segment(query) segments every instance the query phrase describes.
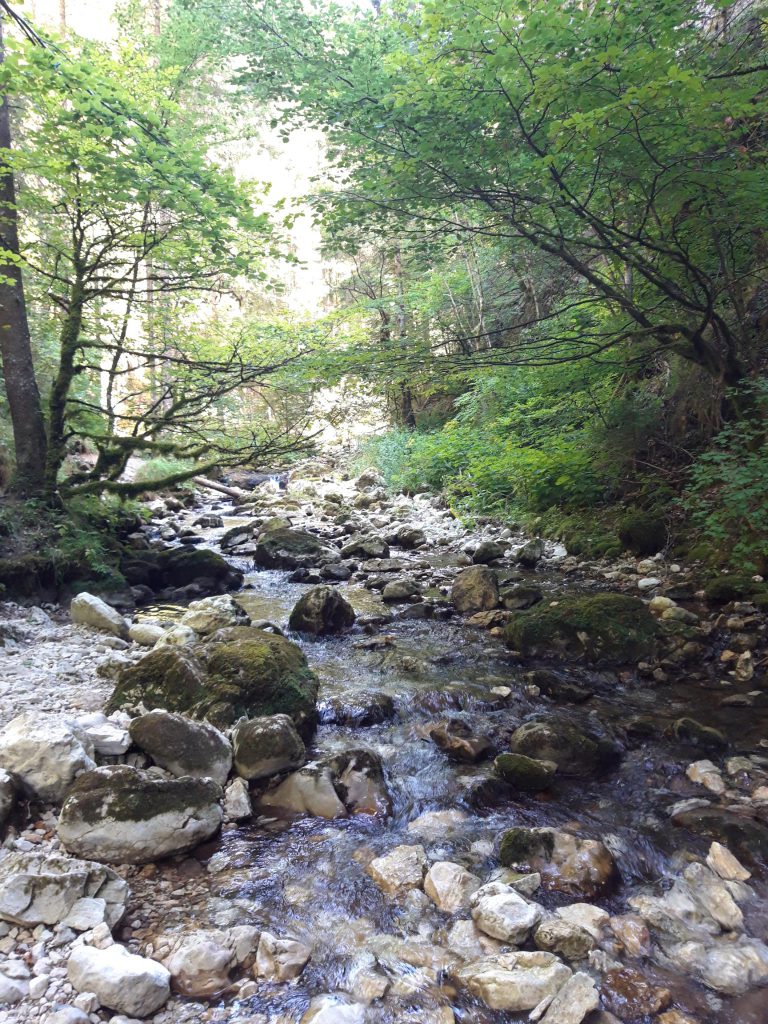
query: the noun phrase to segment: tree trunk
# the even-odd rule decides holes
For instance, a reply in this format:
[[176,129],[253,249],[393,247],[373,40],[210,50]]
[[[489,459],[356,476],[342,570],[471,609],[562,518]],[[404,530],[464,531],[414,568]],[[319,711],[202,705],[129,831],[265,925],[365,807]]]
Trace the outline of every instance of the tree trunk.
[[66,423],[67,403],[73,381],[77,373],[75,359],[79,346],[82,323],[84,298],[82,281],[76,279],[72,286],[68,312],[63,322],[60,334],[60,354],[58,370],[53,382],[49,399],[49,440],[44,479],[46,497],[51,501],[57,500],[58,474],[66,456]]
[[[34,369],[21,268],[16,261],[0,267],[0,352],[2,356],[3,374],[13,431],[16,461],[15,489],[23,495],[33,495],[42,491],[47,445],[41,400]],[[0,97],[0,246],[16,257],[19,253],[18,227],[14,175],[3,154],[12,148],[9,96]],[[5,57],[2,32],[4,15],[0,12],[0,65]]]

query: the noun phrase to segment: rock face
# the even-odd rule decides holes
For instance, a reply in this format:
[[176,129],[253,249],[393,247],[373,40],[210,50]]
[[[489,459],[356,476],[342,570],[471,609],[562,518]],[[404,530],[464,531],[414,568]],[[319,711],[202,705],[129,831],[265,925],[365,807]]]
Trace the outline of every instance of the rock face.
[[246,626],[250,624],[250,618],[241,606],[228,593],[205,598],[191,602],[186,611],[180,620],[181,624],[192,628],[196,634],[205,636],[227,627],[241,625]]
[[134,744],[150,756],[156,764],[164,768],[176,777],[211,778],[223,786],[227,779],[232,765],[232,748],[226,737],[213,726],[206,722],[195,722],[182,715],[157,709],[135,719],[130,723],[129,732]]
[[117,685],[108,705],[109,709],[142,706],[186,713],[195,718],[208,718],[213,724],[224,727],[244,716],[250,718],[281,713],[290,715],[302,735],[309,736],[314,730],[316,715],[317,679],[309,669],[305,656],[299,647],[282,637],[254,627],[233,627],[216,632],[206,644],[191,649],[164,647],[151,651],[137,663],[121,672]]
[[451,600],[457,611],[463,614],[471,614],[477,612],[491,610],[499,606],[499,598],[498,579],[495,572],[483,565],[476,565],[465,569],[459,574],[454,582],[451,592]]
[[351,626],[355,620],[355,613],[352,607],[335,588],[326,586],[317,586],[306,592],[296,604],[289,618],[289,628],[294,631],[310,633],[316,635],[325,635],[343,631]]
[[103,918],[113,928],[123,916],[128,895],[128,884],[113,871],[103,865],[59,855],[8,851],[0,859],[0,919],[27,927],[56,924],[66,919],[76,905],[84,899],[100,901],[103,905]]
[[657,627],[652,615],[640,599],[621,594],[603,593],[589,596],[561,596],[554,607],[543,602],[526,611],[515,613],[504,631],[507,643],[527,656],[539,657],[554,656],[582,657],[593,663],[627,663],[651,656],[656,648]]
[[95,769],[80,776],[71,788],[62,808],[58,826],[59,837],[67,850],[80,856],[107,863],[145,863],[191,849],[211,836],[220,827],[222,812],[219,802],[222,796],[221,788],[213,781],[187,778],[167,780],[158,778],[147,772],[123,765]]
[[0,734],[0,766],[16,776],[30,795],[46,802],[59,802],[78,773],[94,768],[93,747],[85,731],[74,722],[46,719],[33,712],[26,712],[7,724]]
[[255,719],[241,719],[236,725],[232,733],[235,769],[241,777],[250,781],[267,778],[285,771],[301,767],[306,759],[306,748],[290,717],[286,715],[273,715]]
[[341,557],[337,549],[327,547],[316,537],[306,532],[285,528],[278,528],[260,536],[254,555],[255,562],[258,567],[269,569],[308,568],[339,561]]
[[604,891],[614,879],[615,867],[610,853],[603,843],[597,840],[582,839],[565,832],[550,828],[514,828],[503,834],[498,857],[502,864],[508,867],[523,865],[540,874],[542,886],[548,890],[589,897]]
[[490,1009],[517,1012],[530,1010],[538,1006],[543,1000],[554,997],[571,976],[570,969],[550,953],[541,951],[504,953],[470,962],[453,973],[456,981],[485,1003]]
[[101,950],[92,946],[79,946],[74,949],[68,961],[67,972],[69,981],[78,992],[93,992],[103,1006],[130,1017],[147,1017],[157,1010],[170,998],[170,973],[158,962],[131,954],[122,946],[115,944]]
[[113,608],[101,599],[88,593],[84,592],[77,595],[72,601],[70,607],[70,613],[73,623],[87,625],[100,631],[114,635],[127,641],[129,634],[129,628],[125,619]]

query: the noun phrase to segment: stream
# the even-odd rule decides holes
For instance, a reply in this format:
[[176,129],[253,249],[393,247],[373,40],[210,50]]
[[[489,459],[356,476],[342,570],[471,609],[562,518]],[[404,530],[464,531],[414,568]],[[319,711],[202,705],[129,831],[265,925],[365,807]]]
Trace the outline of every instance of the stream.
[[[312,958],[295,983],[260,983],[246,999],[223,998],[212,1010],[216,1021],[297,1022],[317,994],[355,991],[355,979],[375,968],[389,980],[386,996],[370,1004],[365,1020],[378,1024],[412,1021],[416,1024],[490,1024],[527,1020],[529,1015],[491,1010],[453,985],[435,961],[453,922],[467,914],[446,915],[419,891],[397,901],[384,894],[364,871],[365,864],[402,844],[422,843],[430,860],[453,861],[486,881],[498,870],[498,837],[512,826],[564,828],[603,841],[614,857],[619,880],[608,892],[589,901],[614,914],[626,914],[629,897],[667,890],[690,854],[703,860],[712,837],[671,824],[668,809],[678,801],[710,795],[685,778],[689,762],[711,756],[668,736],[669,725],[686,714],[726,732],[732,755],[765,747],[766,700],[751,706],[722,706],[722,685],[715,679],[705,686],[675,671],[662,683],[627,672],[576,670],[592,696],[580,703],[554,703],[525,677],[530,669],[497,637],[450,614],[445,596],[436,602],[434,619],[399,617],[409,604],[388,605],[359,582],[336,582],[359,617],[353,630],[320,640],[286,633],[301,645],[320,682],[320,722],[309,757],[365,746],[382,757],[392,810],[390,815],[359,814],[345,819],[259,817],[229,828],[195,855],[208,866],[207,898],[186,909],[186,919],[201,926],[248,921],[311,945]],[[513,795],[494,781],[488,760],[466,765],[452,760],[429,739],[429,726],[447,719],[464,723],[469,734],[489,737],[495,753],[506,749],[517,725],[542,713],[563,715],[612,741],[621,752],[611,767],[588,778],[560,777],[547,793]],[[768,1020],[767,1000],[759,990],[735,997],[719,994],[676,971],[640,958],[631,961],[653,988],[669,990],[670,1024],[759,1024]],[[431,543],[423,550],[395,553],[430,581],[438,599],[458,571],[460,549],[468,535],[425,501],[410,505],[411,524],[423,527]],[[268,620],[286,631],[289,613],[310,584],[290,581],[290,571],[255,571],[251,558],[230,556],[229,561],[246,572],[244,587],[234,595],[253,620]],[[588,571],[564,573],[557,559],[523,574],[546,592],[592,590],[605,584]],[[768,889],[763,864],[752,856],[752,896],[742,908],[750,934],[766,939]],[[190,522],[202,512],[223,516],[223,527],[202,530],[205,545],[217,550],[222,533],[253,518],[224,502],[185,512]],[[329,535],[329,519],[293,500],[284,508],[276,494],[269,511],[289,516],[294,525]],[[534,898],[549,909],[575,901],[563,893],[538,891]],[[368,724],[370,707],[383,703],[392,708],[383,721]],[[448,537],[435,546],[436,523]],[[574,666],[553,663],[549,669],[567,668],[572,682]],[[629,1015],[621,1019],[643,1021],[657,1017]]]

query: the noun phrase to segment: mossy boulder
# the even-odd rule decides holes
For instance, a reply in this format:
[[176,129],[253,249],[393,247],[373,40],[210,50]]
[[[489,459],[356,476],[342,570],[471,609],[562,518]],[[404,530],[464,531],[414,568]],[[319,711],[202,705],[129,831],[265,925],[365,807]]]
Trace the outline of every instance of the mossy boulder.
[[557,829],[516,827],[505,832],[500,842],[499,859],[503,866],[513,868],[523,866],[541,874],[542,889],[585,898],[590,898],[603,893],[612,885],[616,878],[615,864],[609,850],[600,840],[581,838]]
[[768,588],[765,583],[756,581],[750,576],[739,574],[717,576],[705,586],[704,590],[707,601],[713,604],[725,604],[732,601],[745,600],[751,600],[756,597],[768,597]]
[[201,581],[209,581],[221,592],[239,588],[243,581],[243,573],[229,564],[220,554],[208,549],[175,548],[160,553],[158,562],[165,586],[180,587]]
[[618,523],[618,534],[623,548],[638,556],[651,556],[662,550],[667,544],[667,529],[663,518],[655,513],[639,510],[630,512]]
[[226,737],[209,723],[194,721],[185,716],[160,709],[155,709],[132,720],[129,731],[133,743],[150,756],[154,762],[177,777],[212,778],[221,785],[225,784],[232,765],[232,749]]
[[553,717],[546,719],[531,720],[518,727],[513,734],[510,741],[511,751],[539,761],[554,762],[561,774],[579,777],[584,777],[598,772],[616,762],[620,753],[614,744],[592,733],[565,717]]
[[294,631],[310,633],[316,635],[323,635],[340,632],[352,626],[356,618],[354,610],[337,589],[329,586],[318,586],[312,588],[302,595],[292,611],[289,620],[289,628]]
[[143,705],[148,711],[156,708],[184,713],[196,718],[206,718],[218,727],[226,727],[241,717],[253,718],[282,713],[290,715],[302,735],[309,736],[315,730],[318,683],[300,648],[284,638],[253,627],[234,627],[216,632],[207,643],[197,645],[191,650],[179,647],[164,647],[153,650],[138,662],[122,671],[108,705],[109,711]]
[[553,779],[557,769],[555,762],[533,758],[517,753],[506,753],[498,755],[494,762],[494,770],[503,779],[513,785],[519,790],[526,792],[538,792],[548,788]]
[[621,594],[604,593],[593,595],[560,597],[555,605],[541,603],[526,611],[515,613],[505,630],[505,641],[524,655],[537,657],[556,656],[582,657],[591,662],[625,663],[653,656],[658,638],[658,625],[641,599]]
[[232,734],[235,768],[241,777],[250,781],[264,779],[289,770],[301,767],[306,762],[306,749],[292,721],[287,715],[282,714],[254,719],[241,719],[236,725]]
[[260,536],[254,555],[255,565],[267,569],[309,568],[341,560],[341,555],[337,549],[326,546],[315,536],[306,532],[283,527],[270,530]]

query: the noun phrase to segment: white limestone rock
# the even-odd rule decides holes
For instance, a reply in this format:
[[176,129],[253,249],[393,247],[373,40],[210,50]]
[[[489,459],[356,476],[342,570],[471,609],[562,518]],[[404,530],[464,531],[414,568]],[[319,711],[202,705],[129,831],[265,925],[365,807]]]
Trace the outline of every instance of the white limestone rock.
[[122,945],[114,944],[105,949],[98,949],[92,946],[76,946],[70,955],[67,966],[67,976],[69,981],[79,993],[94,992],[101,1005],[128,1016],[143,1018],[155,1013],[170,998],[170,973],[164,966],[153,960],[129,953]]
[[453,973],[455,980],[483,1002],[491,1009],[518,1012],[532,1010],[546,999],[554,997],[571,976],[571,970],[551,953],[539,951],[503,953],[470,962]]
[[37,712],[25,712],[8,723],[0,732],[0,766],[18,778],[28,794],[46,802],[60,802],[76,775],[95,767],[93,746],[85,731],[76,723],[61,719],[42,718]]
[[288,982],[298,977],[311,957],[311,949],[297,940],[290,938],[279,938],[268,931],[261,933],[254,970],[255,977],[275,982]]
[[439,909],[447,913],[454,913],[469,906],[470,897],[482,884],[481,880],[459,865],[448,861],[441,861],[433,863],[424,880],[424,891]]
[[412,889],[421,889],[427,865],[426,851],[422,845],[400,845],[382,857],[376,858],[367,866],[366,872],[383,892],[389,895],[397,895]]
[[83,591],[73,599],[70,606],[70,613],[73,623],[86,625],[124,640],[129,640],[129,626],[125,619],[113,608],[100,598]]
[[541,1021],[541,1024],[581,1024],[585,1017],[599,1006],[599,996],[593,979],[587,974],[583,972],[576,972],[568,979],[554,997]]
[[544,915],[542,909],[538,904],[530,903],[511,887],[499,882],[492,882],[480,888],[471,896],[472,916],[477,926],[485,933],[504,942],[515,945],[522,944]]

